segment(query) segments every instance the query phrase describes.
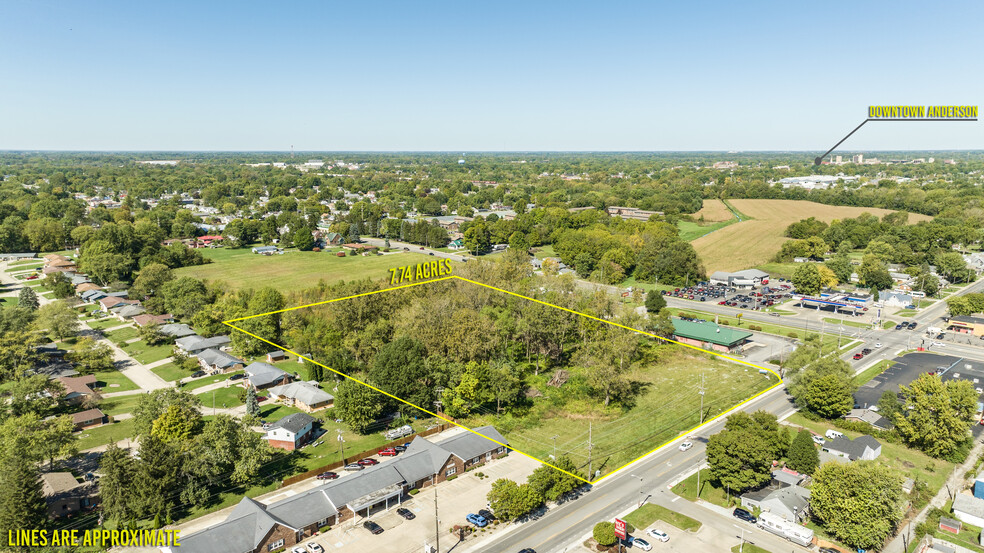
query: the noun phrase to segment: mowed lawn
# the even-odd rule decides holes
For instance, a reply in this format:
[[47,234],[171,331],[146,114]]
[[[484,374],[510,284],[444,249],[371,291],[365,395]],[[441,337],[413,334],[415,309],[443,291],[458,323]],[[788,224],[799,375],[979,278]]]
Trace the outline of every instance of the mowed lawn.
[[[782,235],[789,224],[812,216],[828,223],[835,219],[851,218],[867,213],[880,217],[893,211],[877,208],[834,206],[799,200],[743,199],[729,200],[735,208],[752,219],[726,226],[692,242],[703,262],[708,273],[719,270],[732,271],[753,267],[769,262],[788,238]],[[910,214],[908,222],[913,223],[932,219],[928,215]]]
[[302,288],[314,286],[321,280],[330,283],[345,280],[369,278],[374,280],[390,276],[388,269],[421,262],[430,258],[401,252],[379,256],[355,256],[337,257],[334,253],[289,251],[282,255],[264,256],[252,253],[250,249],[216,249],[203,251],[205,256],[213,259],[213,263],[199,266],[186,267],[175,270],[176,276],[189,276],[212,281],[222,281],[234,288],[256,288],[271,286],[281,289]]
[[[710,354],[703,354],[679,347],[661,348],[659,362],[634,366],[626,374],[638,393],[631,408],[624,412],[614,408],[604,409],[594,400],[567,400],[561,405],[544,398],[536,399],[529,415],[521,418],[489,414],[470,417],[462,423],[471,428],[491,423],[499,429],[515,449],[538,459],[547,460],[551,454],[566,454],[587,473],[587,443],[590,429],[592,444],[592,469],[606,473],[611,472],[699,425],[701,402],[697,387],[702,371],[705,379],[704,421],[714,417],[777,383],[777,376],[763,375],[753,368],[726,361]],[[557,393],[554,387],[536,384],[535,388],[549,397]]]

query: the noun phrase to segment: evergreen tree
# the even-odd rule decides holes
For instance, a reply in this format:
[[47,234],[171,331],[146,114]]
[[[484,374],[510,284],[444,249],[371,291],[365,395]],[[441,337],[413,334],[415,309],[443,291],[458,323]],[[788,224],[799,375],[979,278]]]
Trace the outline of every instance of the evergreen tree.
[[0,533],[5,536],[11,531],[22,529],[44,529],[47,525],[47,508],[43,497],[37,464],[11,452],[6,452],[0,460]]
[[246,414],[254,417],[258,417],[260,412],[257,398],[255,390],[251,385],[247,390],[246,401]]
[[792,469],[802,473],[812,475],[819,464],[819,456],[809,431],[802,429],[795,437],[789,449],[788,456],[787,466]]
[[28,309],[32,311],[37,310],[39,306],[39,301],[37,295],[32,288],[26,286],[20,290],[18,297],[18,307]]

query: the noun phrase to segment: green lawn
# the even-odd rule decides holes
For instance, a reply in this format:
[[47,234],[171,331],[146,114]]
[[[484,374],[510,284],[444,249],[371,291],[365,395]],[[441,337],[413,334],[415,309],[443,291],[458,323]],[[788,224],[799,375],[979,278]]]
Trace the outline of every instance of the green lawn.
[[242,403],[239,399],[239,395],[243,389],[241,386],[231,385],[227,387],[215,389],[211,391],[203,392],[198,396],[205,408],[206,413],[213,405],[218,408],[230,408],[242,405]]
[[203,386],[229,379],[232,375],[238,373],[228,373],[226,374],[220,374],[197,379],[187,383],[182,386],[182,389],[189,392]]
[[254,254],[248,249],[229,249],[222,248],[202,250],[203,254],[213,260],[211,264],[175,269],[175,277],[189,276],[212,281],[223,281],[234,289],[272,286],[281,289],[297,289],[315,286],[321,279],[328,283],[365,278],[377,279],[390,276],[389,269],[419,262],[419,256],[403,253],[381,256],[348,256],[341,258],[327,252],[308,252],[290,251],[283,255],[265,256]]
[[[830,324],[837,325],[842,325],[854,327],[859,328],[867,328],[871,326],[870,324],[851,320],[840,319],[836,318],[824,318],[823,321]],[[894,327],[895,323],[891,323],[891,326]]]
[[[919,451],[910,449],[898,444],[893,444],[886,441],[880,441],[882,445],[882,454],[875,462],[900,471],[915,479],[920,479],[926,482],[934,495],[941,488],[948,475],[952,471],[954,464],[943,460],[930,457]],[[835,429],[853,439],[862,434],[837,428],[825,421],[816,422],[807,420],[799,413],[795,413],[786,420],[790,424],[805,427],[822,436],[828,429]]]
[[732,217],[732,219],[725,221],[704,224],[704,225],[694,222],[680,220],[677,224],[679,231],[680,238],[685,241],[691,241],[710,233],[737,222],[736,218]]
[[[700,498],[713,504],[723,507],[730,507],[735,505],[738,498],[734,495],[730,496],[730,504],[729,502],[728,489],[712,486],[709,468],[700,470]],[[695,501],[697,498],[697,487],[698,475],[695,473],[686,479],[680,482],[672,488],[672,492],[690,501]]]
[[640,531],[646,529],[656,521],[660,520],[678,528],[678,529],[696,532],[702,525],[699,521],[682,514],[674,512],[662,506],[648,503],[625,516],[624,520],[632,525]]
[[[133,327],[128,327],[103,333],[108,339],[122,348],[128,340],[139,337],[139,333],[137,329]],[[112,319],[117,325],[124,324],[115,319]],[[108,325],[112,327],[116,325]]]
[[[99,330],[105,330],[105,329],[126,324],[113,317],[107,317],[100,319],[91,319],[86,321],[89,327]],[[121,331],[115,331],[116,333]]]
[[149,346],[142,340],[119,346],[140,363],[147,364],[162,360],[173,355],[174,346],[170,344],[164,344],[156,346]]
[[151,369],[152,371],[166,381],[171,382],[184,377],[190,376],[191,372],[178,367],[175,363],[171,362]]
[[297,408],[287,406],[275,403],[270,403],[270,399],[260,403],[260,418],[268,422],[273,422],[281,419],[291,414],[304,412]]
[[0,297],[0,308],[7,307],[15,307],[18,303],[18,299],[15,295],[15,297]]
[[136,394],[132,395],[120,396],[101,399],[97,407],[108,415],[118,415],[124,413],[131,413],[138,403],[143,394]]
[[97,380],[97,384],[103,388],[102,392],[107,393],[134,390],[138,388],[136,384],[119,371],[115,370],[96,372],[94,375]]
[[895,364],[895,362],[891,360],[882,360],[870,367],[855,377],[855,381],[858,386],[862,386]]
[[730,550],[734,553],[770,553],[769,551],[758,546],[750,543],[746,543],[733,546]]
[[134,419],[128,419],[120,422],[105,425],[100,427],[82,431],[79,435],[79,439],[77,443],[79,450],[84,450],[100,446],[106,445],[112,442],[116,442],[126,438],[131,438],[135,435],[134,428]]
[[797,268],[801,267],[804,264],[795,262],[785,263],[779,263],[772,262],[759,265],[755,268],[769,273],[770,277],[770,287],[773,279],[783,278],[788,279],[792,278],[793,275]]

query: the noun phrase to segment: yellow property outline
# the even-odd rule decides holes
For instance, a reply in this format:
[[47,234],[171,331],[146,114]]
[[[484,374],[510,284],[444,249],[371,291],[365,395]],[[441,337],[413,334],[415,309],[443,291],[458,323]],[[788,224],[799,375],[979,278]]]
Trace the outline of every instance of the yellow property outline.
[[[783,383],[781,376],[772,369],[722,354],[656,335],[600,318],[562,307],[455,275],[443,277],[319,302],[222,321],[227,326],[330,371],[340,376],[358,383],[407,405],[487,439],[517,453],[593,485],[673,442],[683,435],[692,433],[720,418],[742,407],[779,386]],[[448,280],[456,279],[577,315],[654,338],[718,356],[727,360],[772,373],[779,379],[777,383],[697,426],[672,438],[648,452],[628,462],[595,480],[589,480],[493,439],[443,416],[437,414],[353,377],[335,370],[314,360],[254,334],[232,324],[241,321],[351,299]]]

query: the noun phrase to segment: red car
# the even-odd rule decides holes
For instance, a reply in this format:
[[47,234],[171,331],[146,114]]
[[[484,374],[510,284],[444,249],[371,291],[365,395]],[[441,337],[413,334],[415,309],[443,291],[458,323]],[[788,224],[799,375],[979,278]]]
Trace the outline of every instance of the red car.
[[388,447],[390,448],[384,448],[377,453],[381,456],[397,456],[397,451],[392,447]]
[[865,356],[861,353],[856,353],[853,357],[854,360],[859,360],[863,358]]
[[39,278],[38,275],[31,275],[25,278],[27,279],[24,280],[35,280]]
[[327,471],[329,472],[324,472],[317,475],[317,479],[322,480],[332,480],[338,478],[339,476],[336,472]]
[[370,466],[375,465],[379,463],[380,462],[372,458],[367,458],[358,461],[357,464],[363,466]]

